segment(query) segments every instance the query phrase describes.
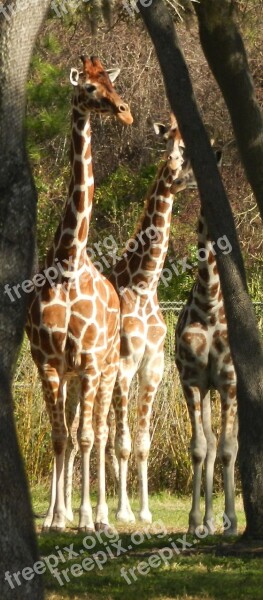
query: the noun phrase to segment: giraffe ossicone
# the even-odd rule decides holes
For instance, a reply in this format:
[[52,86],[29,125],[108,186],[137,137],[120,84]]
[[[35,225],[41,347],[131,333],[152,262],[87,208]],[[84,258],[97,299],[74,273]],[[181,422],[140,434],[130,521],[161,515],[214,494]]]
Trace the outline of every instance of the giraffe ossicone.
[[[44,268],[54,267],[59,263],[64,265],[66,270],[59,270],[56,280],[51,282],[46,279],[43,287],[34,289],[29,303],[27,329],[32,355],[38,369],[42,383],[44,396],[51,423],[53,447],[55,455],[50,503],[43,528],[64,529],[67,516],[72,518],[71,501],[71,484],[74,455],[77,449],[77,436],[82,458],[82,492],[79,516],[79,529],[87,531],[95,530],[90,499],[90,454],[94,441],[98,452],[98,498],[95,520],[97,528],[108,527],[108,512],[105,490],[105,447],[108,433],[107,416],[118,367],[119,355],[119,299],[113,287],[95,267],[87,254],[86,249],[92,206],[94,186],[92,165],[91,146],[90,113],[98,113],[114,117],[129,126],[133,120],[129,107],[116,92],[112,83],[118,73],[107,73],[98,58],[82,56],[82,71],[74,69],[69,76],[73,87],[70,161],[71,173],[68,196],[63,215],[55,234],[53,243],[46,257]],[[66,509],[64,494],[64,480],[66,447],[67,451],[66,488]],[[70,272],[66,269],[70,260]]]

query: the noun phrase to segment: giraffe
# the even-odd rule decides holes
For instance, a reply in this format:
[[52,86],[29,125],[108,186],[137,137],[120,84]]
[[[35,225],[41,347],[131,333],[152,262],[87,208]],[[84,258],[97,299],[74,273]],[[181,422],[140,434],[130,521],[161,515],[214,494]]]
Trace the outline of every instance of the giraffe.
[[[94,530],[94,525],[89,490],[89,470],[90,454],[94,441],[98,451],[98,500],[96,510],[95,527],[102,528],[108,525],[108,512],[105,493],[105,446],[107,438],[107,415],[118,366],[119,352],[119,299],[113,287],[93,265],[86,252],[86,248],[92,205],[94,184],[92,171],[90,113],[95,112],[116,117],[122,124],[130,125],[133,119],[129,108],[115,91],[112,85],[119,73],[119,69],[111,69],[107,73],[98,58],[82,56],[83,69],[80,73],[77,69],[71,69],[70,80],[73,86],[71,144],[71,175],[68,195],[63,216],[55,234],[54,241],[45,259],[45,269],[34,278],[35,288],[29,305],[27,331],[31,346],[32,356],[37,366],[42,383],[44,397],[51,423],[53,447],[55,456],[50,507],[44,523],[44,528],[65,529],[64,473],[65,453],[68,435],[67,415],[67,387],[71,388],[73,379],[79,379],[80,411],[80,424],[78,430],[78,439],[82,457],[82,495],[79,516],[79,530]],[[70,434],[73,441],[76,433],[72,430]],[[92,414],[94,414],[94,428],[92,424]]]
[[[131,442],[128,421],[128,402],[129,388],[134,375],[138,373],[139,385],[137,430],[135,444],[135,451],[138,468],[140,503],[139,519],[151,523],[152,517],[148,503],[147,465],[150,446],[149,426],[153,401],[163,375],[164,359],[164,343],[166,328],[159,306],[157,294],[157,287],[167,251],[174,194],[181,189],[181,177],[188,169],[182,156],[182,143],[181,136],[173,115],[168,133],[163,125],[155,124],[155,130],[158,135],[164,136],[167,142],[165,161],[160,167],[153,185],[145,201],[145,206],[141,221],[109,278],[120,299],[121,325],[121,344],[119,368],[113,395],[113,405],[115,410],[116,424],[115,449],[119,465],[119,500],[116,516],[119,521],[132,522],[135,518],[130,506],[127,493],[127,476],[128,460],[131,449]],[[105,450],[113,455],[112,439]]]
[[232,249],[225,236],[214,242],[210,238],[204,213],[200,211],[198,226],[198,273],[188,299],[179,316],[176,328],[176,363],[188,409],[192,427],[191,450],[193,469],[193,486],[192,505],[189,515],[189,532],[193,533],[201,528],[200,493],[203,464],[205,471],[205,506],[204,525],[211,534],[215,531],[212,502],[214,464],[216,456],[216,438],[212,430],[210,392],[211,387],[218,390],[221,398],[221,431],[218,446],[218,454],[223,464],[223,473],[225,500],[224,534],[233,535],[237,533],[237,520],[235,511],[234,488],[234,469],[238,446],[237,441],[237,417],[236,376],[229,345],[227,324],[216,259],[217,252],[229,253]]

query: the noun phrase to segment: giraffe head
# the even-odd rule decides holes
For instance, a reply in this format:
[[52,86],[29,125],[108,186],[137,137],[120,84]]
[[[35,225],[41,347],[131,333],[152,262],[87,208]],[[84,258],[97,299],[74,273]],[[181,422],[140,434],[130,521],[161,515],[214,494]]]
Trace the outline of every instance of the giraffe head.
[[129,107],[116,92],[114,88],[113,83],[119,74],[120,70],[116,68],[106,71],[98,58],[94,57],[89,58],[85,56],[80,56],[84,67],[80,72],[74,68],[71,69],[70,78],[71,83],[75,88],[74,105],[80,113],[85,114],[89,112],[97,112],[106,115],[111,115],[117,117],[123,124],[128,125],[132,124],[133,120]]
[[[177,170],[177,175],[174,179],[172,189],[173,193],[186,189],[197,189],[197,182],[186,151],[185,146],[180,134],[175,116],[171,112],[170,119],[170,127],[167,127],[161,123],[154,123],[154,127],[155,133],[166,141],[165,157],[168,165],[173,169],[173,157],[178,155],[178,148],[181,155],[181,166],[179,172]],[[210,142],[213,148],[217,166],[219,169],[222,165],[222,150],[214,146],[214,139],[212,138]]]
[[185,177],[186,173],[191,169],[190,162],[185,157],[185,147],[174,115],[171,114],[171,123],[169,128],[160,123],[154,123],[154,127],[155,133],[166,141],[166,148],[164,156],[167,165],[172,171],[174,182],[180,179],[181,182],[183,176]]

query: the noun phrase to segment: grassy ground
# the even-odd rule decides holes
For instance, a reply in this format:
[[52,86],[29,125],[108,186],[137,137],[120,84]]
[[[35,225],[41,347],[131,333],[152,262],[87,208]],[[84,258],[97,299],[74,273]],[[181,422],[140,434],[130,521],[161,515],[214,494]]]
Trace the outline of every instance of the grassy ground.
[[[119,531],[111,534],[98,534],[92,537],[77,533],[75,522],[64,534],[51,533],[45,534],[41,533],[41,519],[36,519],[41,559],[58,569],[52,574],[48,567],[44,575],[47,600],[72,600],[77,599],[102,600],[171,600],[210,600],[214,599],[235,600],[255,600],[262,599],[263,576],[262,559],[248,556],[232,557],[223,554],[237,538],[222,539],[221,517],[223,510],[223,497],[219,496],[215,498],[215,517],[219,527],[217,535],[199,539],[186,534],[190,499],[177,497],[166,494],[152,495],[150,503],[153,516],[153,524],[146,527],[138,523],[133,526],[119,526],[114,517],[116,498],[109,498],[110,522]],[[48,499],[47,491],[39,488],[32,491],[34,511],[38,514],[44,513],[47,507]],[[241,497],[237,497],[237,507],[240,535],[244,527],[244,516]],[[73,503],[76,511],[80,501],[76,496]],[[132,509],[138,510],[138,503],[132,499]]]

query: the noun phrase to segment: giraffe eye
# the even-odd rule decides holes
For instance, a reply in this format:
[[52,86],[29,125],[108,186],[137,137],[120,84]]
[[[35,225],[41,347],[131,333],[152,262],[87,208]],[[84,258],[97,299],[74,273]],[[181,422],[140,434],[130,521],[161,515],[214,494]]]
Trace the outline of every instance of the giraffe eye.
[[88,93],[91,93],[95,91],[96,90],[96,86],[95,86],[91,84],[86,84],[85,88]]

